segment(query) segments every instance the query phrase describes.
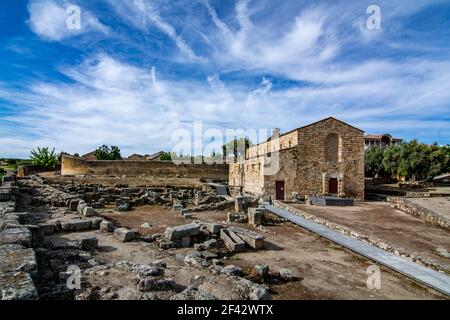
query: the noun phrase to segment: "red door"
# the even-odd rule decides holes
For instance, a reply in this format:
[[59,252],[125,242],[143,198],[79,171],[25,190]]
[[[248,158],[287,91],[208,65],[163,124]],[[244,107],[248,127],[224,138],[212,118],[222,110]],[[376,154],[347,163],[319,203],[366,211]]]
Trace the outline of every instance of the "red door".
[[337,178],[330,178],[329,181],[329,193],[332,194],[337,194],[338,192],[338,183]]
[[285,198],[284,185],[284,181],[276,181],[276,200],[284,200]]

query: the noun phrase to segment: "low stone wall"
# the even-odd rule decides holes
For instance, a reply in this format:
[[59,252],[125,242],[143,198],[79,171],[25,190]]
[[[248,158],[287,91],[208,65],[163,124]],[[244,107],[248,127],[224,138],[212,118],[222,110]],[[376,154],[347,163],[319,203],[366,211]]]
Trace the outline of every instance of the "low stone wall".
[[375,246],[379,248],[395,254],[411,261],[421,264],[438,271],[450,274],[450,270],[448,270],[437,263],[426,258],[420,256],[401,247],[396,246],[379,239],[360,234],[346,227],[326,220],[307,213],[301,210],[281,201],[276,200],[272,202],[274,206],[281,208],[287,211],[298,215],[304,218],[325,226],[341,233],[352,237],[361,241]]
[[124,160],[107,161],[101,160],[86,160],[71,156],[63,155],[62,160],[61,175],[94,175],[103,176],[107,175],[130,176],[147,176],[156,177],[179,178],[191,178],[221,180],[228,180],[228,164],[176,164],[171,161]]
[[398,197],[388,197],[386,201],[393,203],[394,207],[419,218],[431,224],[439,227],[445,229],[443,230],[450,231],[450,221],[444,217],[428,209],[421,206],[410,201],[406,198]]
[[28,218],[28,213],[22,213],[15,212],[16,208],[16,198],[18,194],[18,188],[16,185],[15,176],[11,175],[3,176],[3,181],[0,187],[0,290],[0,300],[11,300],[38,299],[38,294],[34,282],[37,277],[37,262],[33,246],[34,238],[32,233],[27,226]]
[[[22,165],[18,166],[17,171],[17,177],[24,177],[33,174],[48,171],[52,171],[47,169],[46,169],[39,165],[35,165],[31,164],[32,165]],[[59,164],[52,170],[55,171],[61,170],[61,165]]]

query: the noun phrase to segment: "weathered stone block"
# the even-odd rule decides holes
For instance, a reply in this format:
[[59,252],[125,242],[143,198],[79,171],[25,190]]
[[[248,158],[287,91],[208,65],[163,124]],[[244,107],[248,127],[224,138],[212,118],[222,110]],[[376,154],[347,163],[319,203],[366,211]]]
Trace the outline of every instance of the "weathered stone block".
[[114,230],[114,228],[113,223],[109,222],[110,221],[103,220],[100,224],[100,230],[104,232],[113,232]]
[[221,272],[230,275],[235,276],[239,276],[241,275],[243,270],[239,267],[232,265],[228,265],[221,269]]
[[10,200],[11,195],[10,190],[0,190],[0,202],[5,202]]
[[87,217],[92,217],[97,215],[97,212],[91,207],[87,206],[83,208],[83,215]]
[[214,223],[201,222],[203,223],[200,223],[205,227],[207,231],[213,234],[219,234],[222,227],[222,225]]
[[167,227],[165,231],[165,235],[168,239],[173,241],[174,240],[180,239],[186,236],[194,236],[199,234],[200,232],[200,225],[195,223],[184,225],[173,227]]
[[78,205],[77,206],[77,211],[79,214],[83,214],[83,211],[86,206],[87,208],[87,204],[83,201],[79,201]]
[[290,269],[282,268],[279,271],[279,275],[281,279],[287,281],[291,281],[294,277],[292,271]]
[[77,237],[78,242],[79,240],[80,245],[83,250],[92,250],[98,247],[98,239],[93,235],[81,235]]
[[255,249],[261,249],[264,245],[264,237],[257,233],[243,228],[236,227],[232,227],[231,230],[237,234],[239,238],[240,238],[244,241],[251,247]]
[[91,221],[91,228],[94,229],[99,229],[100,227],[100,225],[103,220],[102,218],[96,217],[98,218],[93,218]]
[[190,247],[191,243],[190,237],[188,236],[181,238],[180,243],[181,247],[187,248],[185,247]]
[[43,245],[47,248],[56,249],[62,249],[66,250],[67,249],[78,249],[76,250],[82,249],[81,246],[80,242],[77,240],[70,240],[62,238],[55,238],[47,237],[44,241]]
[[79,219],[81,220],[71,220],[66,222],[62,222],[61,225],[61,230],[66,232],[69,231],[82,231],[91,229],[91,220],[83,220]]
[[42,223],[37,225],[43,233],[45,235],[50,235],[56,232],[57,228],[56,224],[52,223]]
[[28,248],[32,246],[32,235],[29,229],[24,227],[20,227],[22,228],[16,228],[4,229],[4,230],[0,232],[0,244],[18,244]]
[[118,228],[114,230],[115,237],[116,236],[120,241],[124,242],[131,241],[135,238],[135,233],[132,231],[128,229],[124,228]]
[[5,244],[0,246],[0,273],[11,272],[18,272],[22,271],[34,274],[37,270],[37,263],[35,255],[34,250],[30,248],[24,248],[23,246],[16,244]]
[[80,199],[71,199],[70,201],[69,199],[69,203],[68,207],[70,211],[77,211],[77,208],[80,201]]
[[224,242],[228,249],[233,252],[241,252],[245,250],[245,244],[234,232],[227,228],[225,228],[220,230],[220,237]]
[[262,225],[263,221],[263,217],[264,215],[265,209],[259,208],[250,208],[248,212],[248,223],[254,226],[257,226]]
[[25,272],[8,272],[6,273],[0,272],[0,283],[1,293],[0,300],[38,300],[38,295],[37,290],[29,273]]
[[184,263],[192,265],[197,267],[204,268],[209,266],[209,264],[207,261],[200,252],[196,251],[189,251],[191,252],[187,252],[183,259]]

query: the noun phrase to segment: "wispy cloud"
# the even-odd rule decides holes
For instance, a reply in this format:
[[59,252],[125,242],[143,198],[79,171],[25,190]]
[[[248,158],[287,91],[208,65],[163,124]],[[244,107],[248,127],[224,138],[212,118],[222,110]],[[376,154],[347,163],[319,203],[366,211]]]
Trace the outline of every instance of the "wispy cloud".
[[69,2],[61,0],[31,0],[28,5],[29,17],[29,23],[31,28],[37,35],[46,40],[53,41],[59,41],[69,37],[80,35],[84,33],[96,31],[97,32],[108,33],[108,28],[104,25],[92,14],[83,8],[80,11],[80,20],[81,24],[79,29],[75,28],[71,29],[67,28],[67,22],[70,15],[67,10],[71,4]]
[[[65,1],[49,0],[33,0],[28,4],[30,28],[50,47],[54,42],[77,49],[80,53],[76,58],[54,59],[52,69],[57,75],[35,77],[31,72],[18,86],[0,79],[0,98],[9,113],[0,113],[0,155],[21,155],[32,146],[51,145],[69,152],[84,152],[104,143],[120,145],[125,153],[158,151],[172,148],[171,132],[179,128],[190,128],[193,121],[203,120],[207,127],[230,128],[280,127],[285,130],[332,115],[371,132],[388,132],[407,138],[418,137],[426,141],[450,142],[448,127],[450,92],[450,68],[449,45],[442,42],[433,50],[422,40],[424,31],[413,23],[426,18],[433,6],[442,5],[443,1],[379,1],[382,15],[382,32],[365,29],[366,9],[370,1],[303,2],[286,0],[280,3],[239,0],[231,3],[211,0],[194,1],[190,7],[183,1],[142,0],[124,1],[105,0],[106,4],[99,10],[88,1],[81,1],[84,25],[79,34],[65,28],[66,18]],[[93,48],[83,48],[77,40],[82,36],[86,44],[99,32],[105,36],[101,44],[93,41]]]

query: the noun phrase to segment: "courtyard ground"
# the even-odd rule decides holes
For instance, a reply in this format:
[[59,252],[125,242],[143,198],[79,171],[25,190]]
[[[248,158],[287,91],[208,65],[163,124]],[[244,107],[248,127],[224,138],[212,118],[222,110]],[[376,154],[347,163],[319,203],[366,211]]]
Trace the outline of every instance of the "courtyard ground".
[[446,219],[450,220],[450,197],[427,197],[425,198],[409,198],[407,199],[408,201],[427,209],[436,213],[436,214],[441,216]]
[[[255,228],[248,225],[229,223],[250,229],[265,235],[265,248],[261,250],[248,250],[242,253],[235,254],[225,260],[225,264],[232,264],[249,271],[255,264],[267,264],[272,272],[276,272],[281,268],[290,268],[296,276],[301,277],[299,281],[280,284],[271,284],[272,295],[273,299],[430,299],[443,298],[440,294],[432,290],[419,285],[401,275],[382,267],[381,284],[381,290],[368,290],[366,284],[367,278],[366,269],[373,263],[369,260],[340,247],[316,235],[289,223],[268,225],[263,228]],[[144,206],[127,213],[110,212],[103,215],[119,226],[126,227],[137,230],[141,230],[140,225],[146,222],[152,226],[148,232],[162,232],[166,226],[177,225],[188,222],[174,211],[156,206]],[[111,236],[98,233],[99,245],[115,249],[99,253],[106,262],[110,259],[116,260],[123,259],[143,263],[150,258],[160,258],[164,256],[172,256],[187,249],[173,249],[162,251],[156,248],[153,244],[121,243]],[[202,212],[193,215],[193,219],[211,222],[226,223],[226,212]],[[227,296],[219,286],[213,282],[206,281],[198,287],[221,297]],[[182,280],[184,272],[178,272],[176,276],[177,282],[186,283],[187,279]],[[201,276],[205,271],[196,270],[189,273]],[[173,258],[172,263],[179,265],[174,268],[186,268]]]
[[418,218],[391,207],[389,203],[383,202],[363,202],[358,203],[353,206],[341,207],[327,206],[329,207],[316,206],[305,204],[292,204],[292,206],[299,209],[304,212],[340,225],[347,227],[356,232],[370,237],[374,237],[395,245],[400,246],[410,251],[437,262],[446,270],[450,270],[450,262],[448,258],[444,258],[435,252],[436,248],[440,247],[450,250],[450,234],[446,231],[438,227],[429,224]]

